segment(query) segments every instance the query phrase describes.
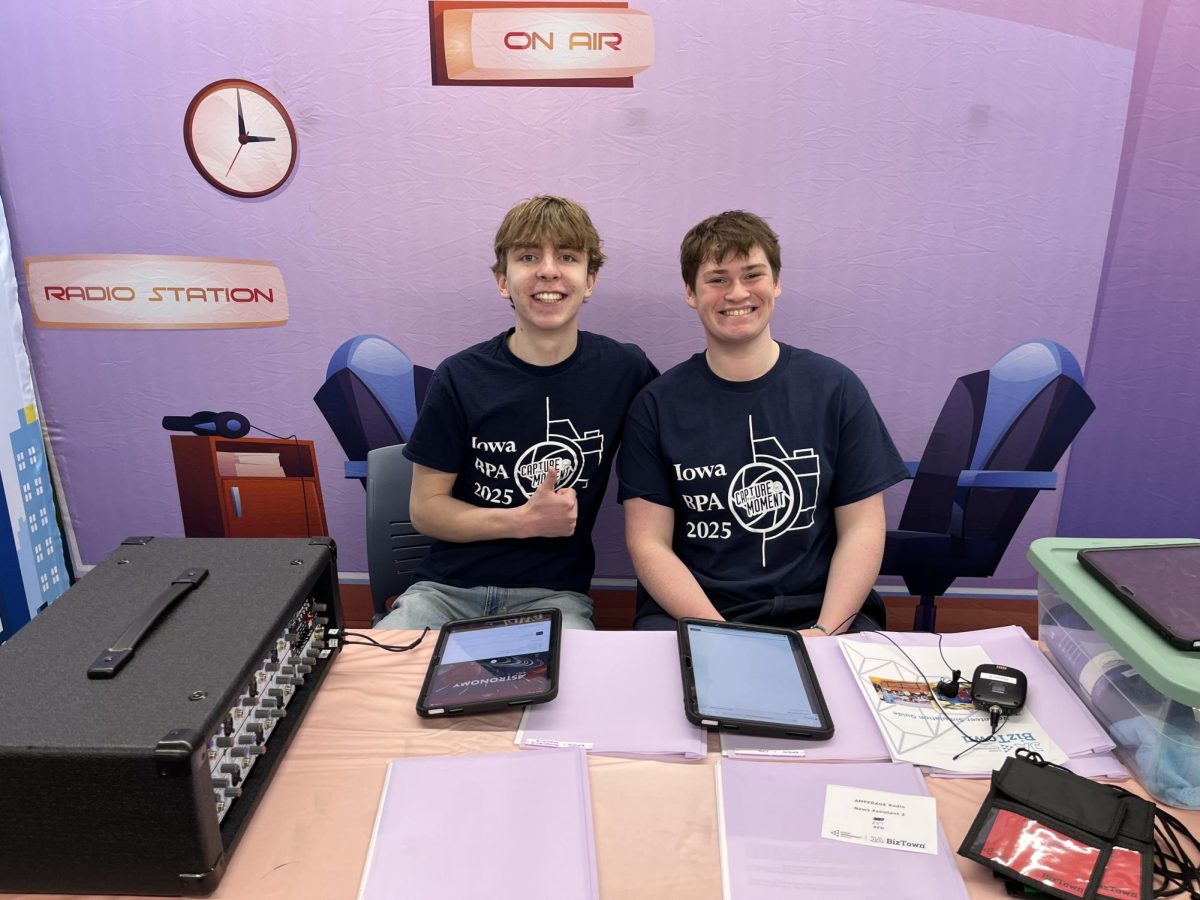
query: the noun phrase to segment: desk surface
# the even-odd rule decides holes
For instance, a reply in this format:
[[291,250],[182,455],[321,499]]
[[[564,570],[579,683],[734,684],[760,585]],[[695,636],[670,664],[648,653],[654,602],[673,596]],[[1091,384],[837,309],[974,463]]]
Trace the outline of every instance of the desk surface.
[[[283,898],[351,899],[356,896],[388,760],[394,757],[519,752],[512,743],[520,713],[508,712],[468,718],[425,721],[415,714],[415,700],[435,642],[428,638],[417,650],[392,654],[361,646],[347,646],[336,659],[232,858],[221,885],[212,897],[224,900]],[[720,900],[722,895],[715,806],[714,765],[720,758],[716,738],[711,736],[707,760],[677,763],[598,757],[589,758],[601,898],[679,898],[683,900]],[[987,791],[986,779],[927,779],[948,839],[957,849]],[[983,866],[957,858],[971,897],[1002,897],[1006,895]],[[1200,812],[1180,814],[1192,831],[1200,833]],[[374,632],[375,636],[402,643],[404,632]],[[804,764],[762,762],[765,767]],[[47,895],[1,895],[44,899]]]

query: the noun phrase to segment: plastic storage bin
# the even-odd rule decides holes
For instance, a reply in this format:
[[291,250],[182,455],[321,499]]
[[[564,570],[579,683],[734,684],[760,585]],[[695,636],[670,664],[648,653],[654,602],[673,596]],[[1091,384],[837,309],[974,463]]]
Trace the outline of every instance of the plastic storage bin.
[[1150,629],[1077,563],[1076,552],[1085,548],[1180,542],[1180,540],[1115,540],[1051,538],[1035,541],[1028,555],[1039,575],[1039,640],[1052,662],[1106,729],[1124,762],[1148,793],[1166,805],[1200,810],[1200,732],[1196,707],[1200,705],[1200,654],[1177,650]]

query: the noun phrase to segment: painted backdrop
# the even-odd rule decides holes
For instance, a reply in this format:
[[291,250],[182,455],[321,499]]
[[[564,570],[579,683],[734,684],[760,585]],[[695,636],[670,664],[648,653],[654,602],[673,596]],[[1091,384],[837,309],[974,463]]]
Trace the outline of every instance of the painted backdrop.
[[[9,40],[0,67],[0,191],[8,202],[16,260],[107,254],[251,263],[282,283],[264,322],[233,318],[151,327],[33,327],[28,336],[81,561],[93,565],[127,534],[181,534],[184,527],[177,468],[163,416],[229,410],[296,448],[293,463],[315,487],[344,572],[365,571],[364,490],[346,471],[347,454],[313,400],[339,347],[361,335],[385,335],[420,371],[511,324],[488,268],[493,231],[507,207],[537,192],[565,193],[587,204],[611,257],[583,314],[584,327],[641,344],[662,369],[700,348],[703,333],[683,301],[676,260],[679,238],[700,217],[739,206],[766,215],[783,238],[784,264],[775,336],[838,358],[863,377],[905,458],[917,458],[954,378],[987,367],[1018,342],[1038,336],[1063,343],[1087,366],[1121,171],[1138,52],[1144,10],[1137,0],[1067,0],[1051,5],[1021,0],[809,0],[732,8],[727,4],[633,3],[653,24],[653,59],[623,86],[434,84],[428,6],[374,2],[299,7],[281,2],[180,4],[48,2],[5,6],[0,23]],[[260,197],[233,197],[202,177],[183,142],[184,114],[206,84],[244,78],[277,99],[294,124],[295,165],[277,190]],[[1039,497],[991,586],[1029,587],[1024,548],[1032,537],[1055,532],[1060,494]],[[598,577],[628,577],[617,509],[608,509],[597,527]],[[42,304],[122,304],[122,299],[48,299],[42,281],[21,296],[32,319]],[[204,284],[233,309],[227,269]],[[145,290],[185,283],[143,271]],[[892,525],[905,496],[899,487],[887,495]]]

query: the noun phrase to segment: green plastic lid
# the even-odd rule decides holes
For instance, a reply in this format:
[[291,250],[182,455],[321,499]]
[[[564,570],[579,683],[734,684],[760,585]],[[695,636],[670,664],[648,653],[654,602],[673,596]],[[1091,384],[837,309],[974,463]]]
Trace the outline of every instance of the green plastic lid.
[[1170,645],[1079,564],[1076,553],[1083,549],[1157,545],[1197,542],[1195,538],[1149,539],[1045,538],[1033,541],[1027,556],[1041,577],[1154,688],[1168,697],[1193,708],[1200,706],[1200,652],[1180,650]]

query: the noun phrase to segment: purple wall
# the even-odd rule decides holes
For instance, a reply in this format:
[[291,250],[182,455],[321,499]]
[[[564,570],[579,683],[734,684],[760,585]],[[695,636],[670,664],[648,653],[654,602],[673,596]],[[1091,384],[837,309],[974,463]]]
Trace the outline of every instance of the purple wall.
[[[180,534],[183,529],[163,414],[234,408],[269,430],[315,440],[329,523],[344,571],[365,571],[363,490],[341,478],[342,451],[312,401],[334,348],[358,333],[384,333],[424,367],[507,326],[512,319],[488,272],[491,236],[506,208],[539,191],[569,194],[588,205],[611,256],[583,318],[584,327],[641,344],[661,368],[678,362],[702,345],[702,331],[683,299],[676,260],[682,232],[705,215],[739,205],[767,215],[783,239],[784,273],[775,336],[841,359],[864,378],[905,457],[918,456],[954,378],[987,367],[1021,340],[1050,337],[1086,359],[1126,124],[1141,0],[810,0],[751,4],[631,2],[655,20],[656,62],[627,89],[473,88],[431,86],[426,4],[367,0],[331,5],[214,0],[206,5],[46,0],[0,5],[0,190],[8,208],[18,270],[22,257],[66,253],[154,253],[266,259],[278,264],[287,285],[292,318],[284,328],[162,332],[29,330],[31,354],[82,562],[95,563],[127,534]],[[195,173],[181,143],[182,114],[197,89],[223,76],[255,80],[279,97],[296,120],[298,168],[282,191],[245,202],[218,193]],[[1033,579],[1023,554],[1030,539],[1055,532],[1060,493],[1039,497],[991,587],[1028,587]],[[609,508],[597,528],[598,577],[627,577],[619,510]],[[888,491],[889,518],[895,524],[905,490]]]
[[1074,445],[1059,526],[1061,535],[1133,537],[1200,537],[1200,479],[1196,474],[1200,448],[1200,65],[1200,6],[1191,0],[1148,0],[1143,19],[1117,205],[1084,379],[1099,408]]

